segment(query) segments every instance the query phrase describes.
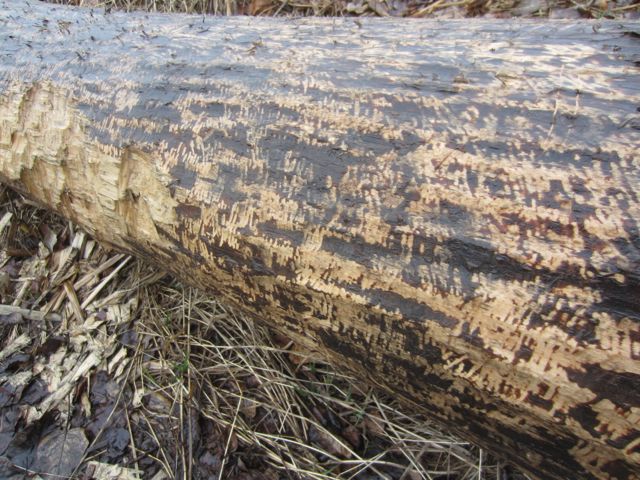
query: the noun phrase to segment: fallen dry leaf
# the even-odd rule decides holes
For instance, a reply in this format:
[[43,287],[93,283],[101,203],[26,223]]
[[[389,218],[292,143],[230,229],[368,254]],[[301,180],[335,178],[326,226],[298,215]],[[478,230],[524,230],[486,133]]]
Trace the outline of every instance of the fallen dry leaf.
[[349,425],[341,431],[343,437],[349,442],[354,449],[360,448],[361,438],[359,430],[353,425]]
[[352,452],[348,447],[335,436],[326,430],[312,425],[309,430],[309,439],[310,441],[319,445],[328,453],[337,457],[347,459],[352,457]]
[[259,15],[269,9],[273,4],[272,0],[252,0],[249,9],[249,15]]
[[371,435],[380,437],[384,437],[386,434],[384,427],[384,420],[375,412],[370,412],[365,415],[363,421],[366,433]]

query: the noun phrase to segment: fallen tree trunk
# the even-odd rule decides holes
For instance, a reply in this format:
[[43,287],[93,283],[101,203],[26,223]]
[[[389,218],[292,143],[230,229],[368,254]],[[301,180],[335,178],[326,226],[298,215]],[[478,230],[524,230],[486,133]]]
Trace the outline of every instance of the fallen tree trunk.
[[640,255],[639,62],[638,25],[606,22],[576,24],[491,21],[423,21],[327,19],[262,19],[120,14],[9,1],[0,13],[0,179],[81,225],[99,239],[153,261],[194,285],[206,288],[356,373],[393,391],[472,440],[503,455],[536,476],[563,478],[629,478],[640,475]]

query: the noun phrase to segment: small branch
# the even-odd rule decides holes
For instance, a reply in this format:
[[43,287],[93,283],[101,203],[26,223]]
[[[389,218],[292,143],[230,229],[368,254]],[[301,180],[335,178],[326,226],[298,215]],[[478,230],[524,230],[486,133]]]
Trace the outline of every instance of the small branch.
[[42,321],[46,320],[56,322],[60,322],[62,318],[59,314],[53,313],[47,313],[40,311],[26,309],[15,306],[7,305],[0,305],[0,315],[20,314],[23,318],[34,321]]

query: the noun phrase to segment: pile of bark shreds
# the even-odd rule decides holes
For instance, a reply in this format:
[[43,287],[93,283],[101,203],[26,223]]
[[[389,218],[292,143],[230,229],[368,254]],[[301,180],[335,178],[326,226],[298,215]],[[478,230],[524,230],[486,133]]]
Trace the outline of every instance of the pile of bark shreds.
[[171,479],[175,478],[276,479],[284,478],[351,479],[495,479],[524,478],[488,457],[481,450],[437,429],[424,417],[404,413],[397,405],[331,366],[321,363],[285,339],[229,310],[211,298],[126,255],[106,249],[76,227],[33,206],[8,190],[1,190],[0,203],[0,478]]

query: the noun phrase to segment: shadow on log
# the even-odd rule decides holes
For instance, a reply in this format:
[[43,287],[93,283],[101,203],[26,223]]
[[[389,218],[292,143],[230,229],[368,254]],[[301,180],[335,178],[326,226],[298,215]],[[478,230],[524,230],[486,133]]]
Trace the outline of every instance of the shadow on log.
[[0,179],[81,225],[98,238],[156,263],[189,283],[210,290],[358,374],[394,392],[468,438],[499,453],[536,476],[546,478],[630,478],[640,475],[640,236],[640,158],[640,44],[637,23],[604,22],[418,21],[398,20],[209,18],[190,16],[119,14],[5,1],[0,16]]

